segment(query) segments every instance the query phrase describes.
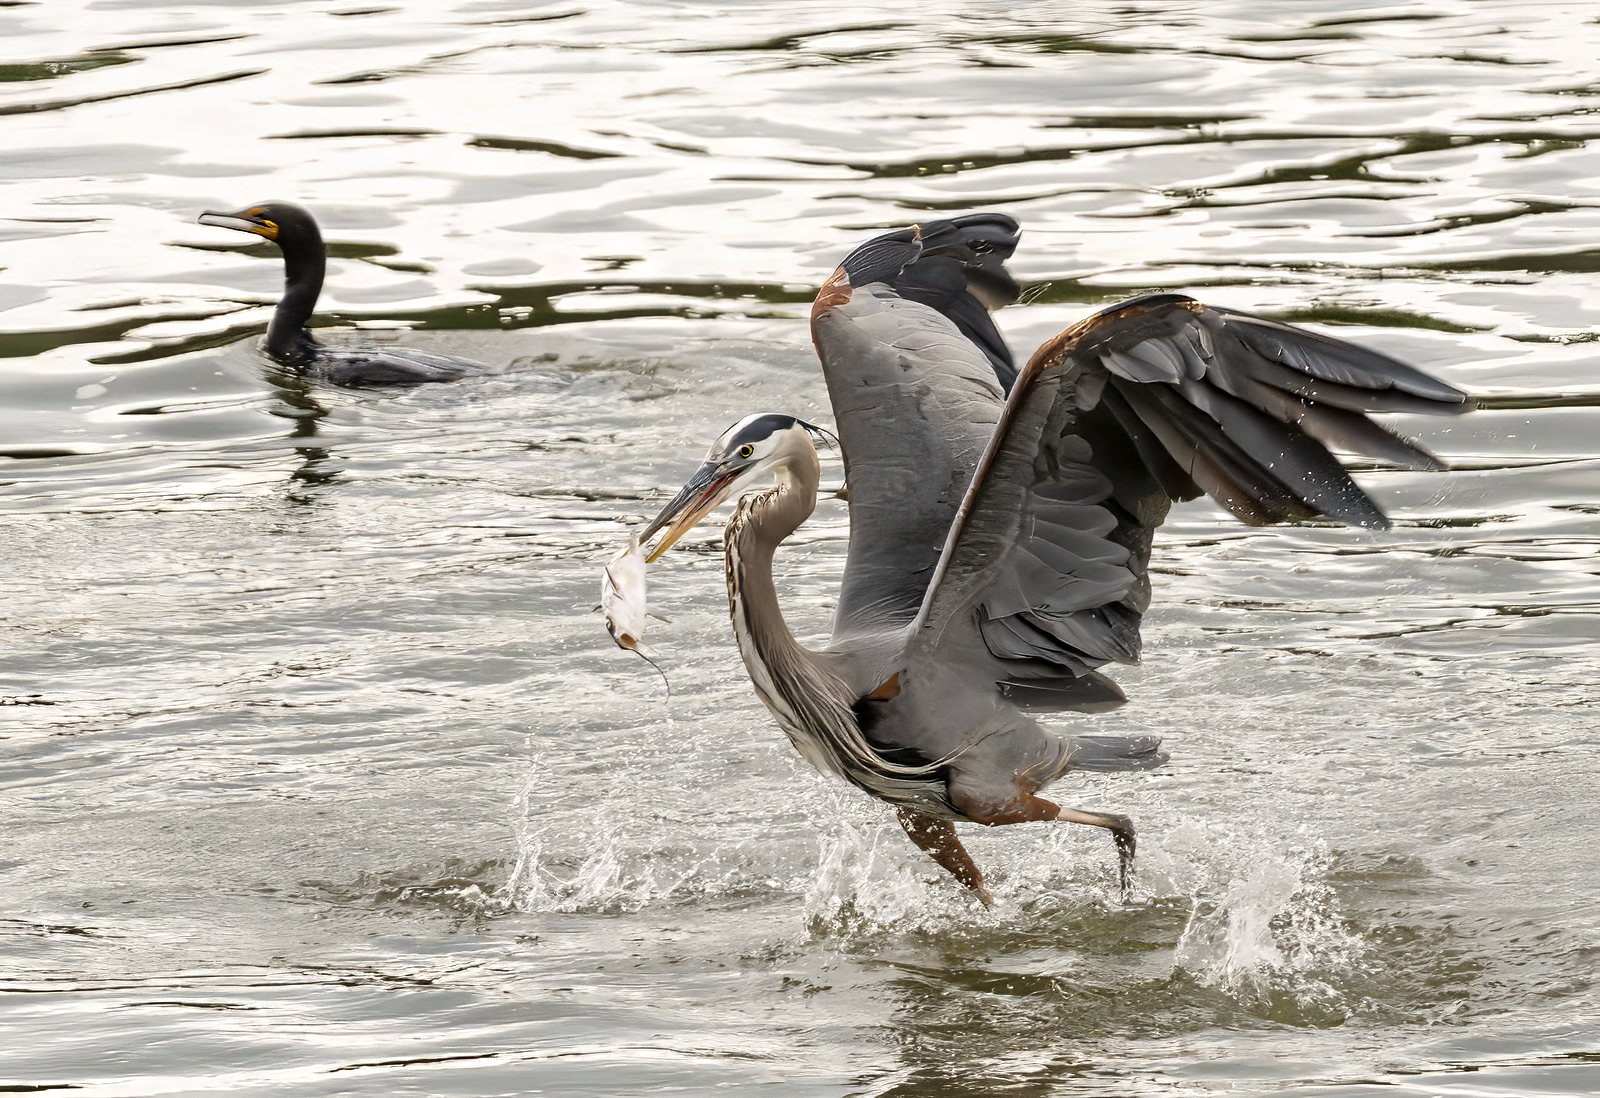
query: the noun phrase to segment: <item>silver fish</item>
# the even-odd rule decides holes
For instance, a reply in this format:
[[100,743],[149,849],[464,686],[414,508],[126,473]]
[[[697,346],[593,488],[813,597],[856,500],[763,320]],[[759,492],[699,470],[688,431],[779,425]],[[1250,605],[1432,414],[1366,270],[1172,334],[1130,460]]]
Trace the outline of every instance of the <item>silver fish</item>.
[[631,535],[628,545],[618,552],[605,567],[602,580],[602,606],[608,630],[616,644],[621,648],[636,651],[644,630],[648,610],[646,593],[645,560],[637,531]]

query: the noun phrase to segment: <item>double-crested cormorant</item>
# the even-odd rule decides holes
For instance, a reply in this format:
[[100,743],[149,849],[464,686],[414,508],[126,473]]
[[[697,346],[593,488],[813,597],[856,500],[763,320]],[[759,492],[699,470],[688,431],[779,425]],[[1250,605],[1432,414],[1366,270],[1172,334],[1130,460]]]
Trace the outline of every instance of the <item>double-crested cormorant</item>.
[[298,372],[341,385],[396,385],[453,381],[482,366],[475,362],[403,348],[331,348],[321,345],[304,326],[312,314],[324,280],[327,254],[318,225],[309,211],[291,202],[269,201],[255,204],[234,213],[207,211],[197,219],[200,224],[239,230],[267,238],[278,245],[285,260],[285,290],[268,328],[264,348],[275,361]]

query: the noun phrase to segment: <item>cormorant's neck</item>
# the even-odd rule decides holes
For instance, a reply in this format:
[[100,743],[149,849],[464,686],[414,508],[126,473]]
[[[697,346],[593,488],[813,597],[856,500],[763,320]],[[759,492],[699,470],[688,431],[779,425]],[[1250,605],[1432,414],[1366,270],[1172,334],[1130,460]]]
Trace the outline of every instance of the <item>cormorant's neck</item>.
[[325,277],[326,255],[322,240],[319,233],[311,240],[279,241],[285,263],[285,292],[278,305],[268,329],[265,349],[273,358],[291,365],[301,364],[314,350],[316,343],[305,330],[305,325],[313,313]]

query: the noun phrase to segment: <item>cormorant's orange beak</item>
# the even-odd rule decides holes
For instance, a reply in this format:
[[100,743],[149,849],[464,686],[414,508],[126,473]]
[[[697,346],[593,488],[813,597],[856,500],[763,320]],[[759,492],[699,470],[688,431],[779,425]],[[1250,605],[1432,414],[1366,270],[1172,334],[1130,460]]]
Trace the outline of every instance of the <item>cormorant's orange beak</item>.
[[197,219],[199,224],[233,229],[258,235],[270,240],[276,240],[278,233],[278,225],[273,221],[262,216],[263,211],[258,208],[252,208],[232,213],[226,213],[215,211],[206,211]]

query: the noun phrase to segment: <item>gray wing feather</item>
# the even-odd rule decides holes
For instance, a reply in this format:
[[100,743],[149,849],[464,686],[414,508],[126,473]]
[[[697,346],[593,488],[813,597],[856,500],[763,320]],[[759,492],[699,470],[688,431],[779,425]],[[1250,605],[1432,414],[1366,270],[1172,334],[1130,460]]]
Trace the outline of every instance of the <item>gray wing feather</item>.
[[1376,391],[1394,390],[1433,402],[1460,404],[1464,395],[1454,387],[1398,360],[1361,346],[1231,309],[1210,307],[1210,328],[1224,330],[1264,359],[1275,362],[1314,378],[1357,389]]
[[1138,660],[1140,618],[1149,601],[1148,565],[1151,542],[1172,501],[1206,492],[1249,523],[1324,516],[1364,526],[1387,526],[1385,517],[1325,448],[1325,443],[1422,467],[1437,466],[1426,453],[1358,413],[1387,410],[1461,412],[1473,407],[1465,393],[1377,352],[1235,311],[1209,308],[1181,295],[1154,295],[1115,306],[1074,326],[1040,349],[1024,369],[967,490],[919,613],[906,659],[908,666],[931,660],[988,658],[1007,669],[996,685],[1026,702],[1050,708],[1052,691],[1069,696],[1068,677],[1088,676],[1105,663]]
[[846,465],[851,528],[847,561],[834,627],[835,644],[852,633],[902,627],[915,617],[974,467],[1001,411],[1003,396],[988,357],[935,309],[900,297],[884,284],[840,290],[813,318],[813,335],[825,374]]

